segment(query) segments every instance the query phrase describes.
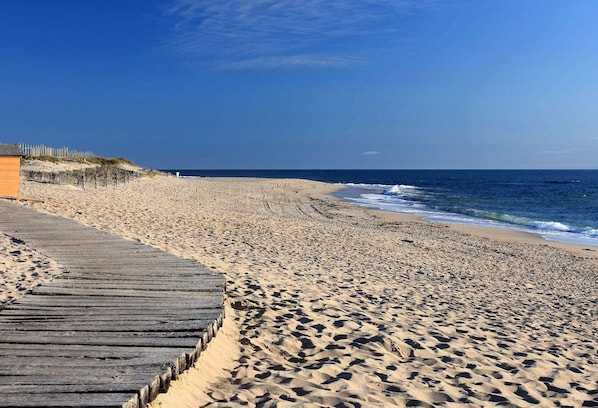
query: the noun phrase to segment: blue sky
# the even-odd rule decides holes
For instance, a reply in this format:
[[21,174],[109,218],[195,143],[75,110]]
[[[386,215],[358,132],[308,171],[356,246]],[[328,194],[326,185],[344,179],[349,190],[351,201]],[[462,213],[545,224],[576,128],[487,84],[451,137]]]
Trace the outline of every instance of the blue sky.
[[432,0],[426,1],[358,0],[182,0],[160,1],[136,0],[1,0],[0,13],[0,142],[38,144],[90,151],[106,157],[124,156],[148,168],[264,169],[319,168],[598,168],[598,2],[591,0],[568,1],[522,0]]

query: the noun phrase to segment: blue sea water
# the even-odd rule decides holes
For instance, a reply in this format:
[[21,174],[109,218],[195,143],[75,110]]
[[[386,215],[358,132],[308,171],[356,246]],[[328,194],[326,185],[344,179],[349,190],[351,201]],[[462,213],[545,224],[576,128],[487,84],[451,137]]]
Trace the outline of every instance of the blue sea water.
[[241,177],[300,178],[339,184],[346,187],[337,195],[353,203],[377,209],[414,214],[431,221],[513,229],[538,234],[546,239],[592,246],[598,246],[598,170],[167,170],[173,173],[179,171],[181,176],[194,177]]

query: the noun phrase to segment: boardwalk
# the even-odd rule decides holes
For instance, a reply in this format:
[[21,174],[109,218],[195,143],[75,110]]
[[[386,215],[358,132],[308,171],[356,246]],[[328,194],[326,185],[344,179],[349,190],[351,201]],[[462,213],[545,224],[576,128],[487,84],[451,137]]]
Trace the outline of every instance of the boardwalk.
[[29,294],[0,311],[0,407],[142,407],[168,388],[170,382],[191,365],[222,323],[224,276],[203,268],[194,261],[181,259],[145,245],[80,225],[71,220],[43,214],[15,203],[0,200],[0,231],[20,240],[60,263],[68,271],[53,282],[37,287]]

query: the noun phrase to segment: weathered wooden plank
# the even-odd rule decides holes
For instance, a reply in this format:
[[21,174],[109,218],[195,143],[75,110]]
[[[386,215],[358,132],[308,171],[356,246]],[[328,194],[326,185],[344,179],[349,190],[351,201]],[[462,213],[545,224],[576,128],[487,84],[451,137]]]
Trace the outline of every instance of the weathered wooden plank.
[[83,383],[75,381],[71,381],[67,383],[62,383],[56,380],[52,381],[46,376],[36,377],[32,376],[22,377],[28,380],[18,384],[4,384],[0,377],[0,396],[10,394],[21,394],[25,393],[32,394],[93,393],[114,393],[135,395],[141,387],[145,387],[149,383],[153,392],[152,399],[154,399],[160,391],[165,392],[168,388],[170,384],[170,366],[163,376],[156,376],[150,381],[148,377],[144,377],[123,381],[113,381],[107,383],[105,379],[99,378],[97,382],[89,382]]
[[[89,280],[89,281],[70,279],[60,279],[43,286],[46,288],[64,288],[85,289],[108,290],[115,290],[120,289],[124,290],[149,291],[199,292],[198,287],[200,287],[202,292],[209,290],[222,290],[222,280],[207,278],[205,281],[187,282],[178,281],[174,282],[149,281],[141,282],[133,280],[120,280],[116,282],[112,280]],[[201,284],[201,286],[193,286],[188,284],[191,283]]]
[[[65,281],[82,282],[83,284],[95,282],[101,283],[106,281],[110,282],[117,279],[124,284],[139,282],[142,285],[176,285],[181,283],[181,281],[194,285],[201,285],[204,279],[208,282],[219,279],[211,274],[188,274],[190,275],[177,274],[173,276],[172,271],[160,274],[152,272],[146,273],[127,273],[126,271],[117,271],[109,273],[91,273],[89,272],[85,275],[81,273],[71,271],[59,277],[61,281]],[[220,280],[219,285],[223,284]]]
[[[106,392],[135,393],[155,379],[156,368],[152,367],[150,372],[138,374],[134,373],[116,374],[106,371],[97,371],[92,368],[88,373],[83,367],[71,367],[71,372],[63,369],[56,370],[52,377],[44,374],[44,367],[40,367],[40,373],[27,375],[14,375],[10,377],[0,377],[0,403],[4,394],[21,392],[34,393],[39,393],[46,388],[50,393],[61,392],[77,392],[81,393]],[[95,379],[90,377],[96,375]],[[33,387],[40,387],[38,390]]]
[[50,306],[46,304],[41,304],[39,308],[35,308],[35,304],[26,304],[8,309],[2,310],[3,319],[7,321],[23,318],[28,318],[41,320],[58,319],[71,316],[77,318],[82,319],[86,317],[109,318],[120,318],[119,316],[135,314],[143,318],[146,316],[153,316],[160,319],[170,318],[175,319],[180,316],[183,320],[195,317],[200,318],[207,316],[217,315],[219,312],[217,302],[211,307],[186,308],[166,302],[159,302],[155,305],[145,307],[141,304],[128,305],[115,302],[111,306],[106,305],[104,309],[103,303],[95,304],[81,304],[79,310],[74,310],[72,305],[67,304],[63,305]]
[[69,271],[64,273],[61,277],[63,279],[98,280],[107,278],[112,279],[118,278],[124,280],[137,279],[142,282],[154,278],[157,280],[171,281],[169,280],[180,279],[199,280],[203,278],[211,279],[218,276],[212,272],[199,270],[198,269],[182,268],[177,269],[176,267],[165,268],[164,266],[157,267],[149,266],[145,266],[141,271],[130,267],[125,268],[123,267],[108,269],[104,267],[96,269],[89,267],[81,269],[71,267]]
[[171,306],[169,309],[157,308],[141,308],[138,306],[126,306],[119,306],[107,307],[99,306],[95,307],[89,306],[85,308],[73,310],[71,307],[40,307],[36,309],[32,307],[27,307],[8,309],[3,310],[3,317],[1,321],[8,322],[31,321],[45,321],[70,319],[74,321],[83,319],[106,320],[124,319],[134,315],[137,320],[181,320],[179,321],[217,317],[221,311],[215,308],[211,309],[190,309]]
[[0,314],[0,374],[0,406],[30,407],[53,406],[75,407],[92,406],[104,407],[113,406],[135,408],[154,398],[159,391],[167,389],[170,381],[193,363],[222,322],[222,306],[225,281],[223,276],[199,265],[193,260],[179,258],[140,243],[82,226],[72,221],[42,214],[12,203],[0,202],[0,229],[51,257],[65,267],[65,273],[51,283],[35,288],[31,294],[6,307]]
[[[175,358],[178,358],[185,348],[159,347],[117,346],[95,345],[63,345],[62,347],[49,350],[47,346],[42,344],[4,344],[0,343],[0,354],[2,358],[17,357],[21,356],[26,357],[36,357],[39,362],[50,356],[54,358],[64,357],[87,358],[102,360],[107,362],[122,359],[127,359],[149,357],[157,357],[166,361],[170,361]],[[8,354],[9,351],[13,353]]]
[[9,408],[32,407],[60,408],[119,408],[124,407],[123,402],[129,400],[134,396],[129,393],[69,393],[25,394],[21,393],[17,394],[11,393],[2,395],[2,408]]
[[[61,276],[62,279],[89,280],[102,280],[107,276],[111,278],[118,277],[125,279],[129,277],[140,280],[152,278],[161,281],[174,281],[181,278],[190,280],[213,279],[217,280],[222,278],[216,273],[203,269],[195,268],[188,266],[174,266],[137,264],[132,266],[126,266],[120,263],[113,267],[104,265],[96,267],[92,265],[86,265],[84,260],[80,262],[78,267],[72,267]],[[151,273],[156,275],[147,275]],[[142,266],[141,270],[138,266]]]
[[143,291],[122,289],[123,290],[113,289],[75,288],[66,288],[54,286],[44,286],[35,287],[32,291],[33,294],[50,295],[95,296],[114,297],[112,298],[123,297],[140,297],[145,298],[178,299],[185,298],[196,299],[200,302],[203,297],[220,296],[222,288],[198,288],[197,292],[169,291],[151,291],[147,290]]
[[212,296],[205,296],[201,298],[201,305],[196,301],[200,297],[190,298],[181,298],[174,302],[171,298],[165,299],[161,302],[159,298],[140,297],[117,298],[106,296],[86,296],[50,295],[46,296],[41,294],[33,295],[33,294],[20,299],[9,306],[20,305],[31,305],[65,307],[98,307],[103,305],[108,306],[123,306],[127,305],[132,306],[139,306],[146,305],[149,309],[164,307],[167,309],[170,307],[181,307],[209,309],[222,306],[223,297],[215,294]]
[[100,380],[95,384],[43,384],[43,377],[26,377],[31,379],[30,384],[11,384],[3,385],[0,378],[0,398],[8,394],[26,393],[31,394],[45,394],[68,393],[119,393],[132,395],[138,392],[139,388],[147,383],[147,377],[140,382],[114,383],[111,382],[107,383],[104,379]]
[[[131,316],[124,314],[111,316],[86,316],[78,315],[70,317],[68,315],[54,316],[49,318],[39,317],[32,318],[27,316],[18,316],[8,319],[0,319],[0,330],[28,331],[47,330],[56,330],[70,327],[74,330],[79,330],[85,328],[101,331],[108,331],[111,329],[110,324],[114,324],[112,328],[121,328],[133,329],[138,326],[148,331],[148,329],[154,330],[158,328],[163,328],[167,331],[177,330],[181,327],[206,327],[218,317],[217,313],[204,315],[199,317],[191,314],[184,316],[169,315],[156,316],[149,314],[137,316],[132,320]],[[117,331],[127,331],[122,329]],[[102,326],[105,325],[106,329]],[[138,331],[144,331],[140,329]]]
[[36,334],[39,332],[54,331],[74,331],[78,332],[91,331],[106,333],[114,332],[118,332],[122,333],[127,332],[152,333],[157,332],[177,332],[190,331],[199,332],[205,330],[214,320],[217,316],[212,318],[200,319],[174,320],[166,321],[135,318],[132,322],[131,318],[119,320],[102,320],[90,319],[87,321],[73,321],[69,320],[53,321],[43,321],[41,320],[29,321],[6,322],[0,321],[0,334],[13,332],[16,333],[24,331]]
[[111,257],[100,257],[98,258],[92,257],[92,253],[98,253],[101,251],[108,251],[113,246],[106,246],[106,248],[91,248],[85,244],[80,250],[70,251],[47,250],[45,252],[53,255],[53,257],[59,257],[63,255],[71,257],[76,255],[82,263],[86,262],[108,268],[112,265],[116,266],[123,265],[135,265],[141,262],[147,262],[151,260],[158,261],[164,265],[172,267],[181,266],[189,266],[189,264],[183,260],[179,259],[172,259],[160,256],[143,255],[114,251]]
[[203,331],[175,332],[168,333],[154,332],[112,332],[108,333],[98,332],[36,332],[34,336],[30,333],[0,331],[0,343],[41,344],[45,344],[49,346],[62,345],[102,345],[125,346],[166,347],[185,347],[194,348],[197,343],[197,339],[201,338]]
[[[154,355],[137,356],[137,355],[127,357],[117,356],[110,358],[103,358],[84,356],[57,356],[47,355],[42,358],[36,358],[39,356],[3,356],[0,360],[0,372],[4,373],[17,367],[22,367],[26,366],[29,370],[55,366],[68,371],[74,368],[90,369],[97,369],[102,368],[107,372],[114,372],[114,368],[121,368],[124,366],[135,368],[136,367],[158,367],[155,363],[155,357],[161,353]],[[181,354],[180,352],[175,356],[171,349],[170,353],[164,353],[162,358],[168,357],[165,361],[172,361]],[[25,375],[15,370],[13,375]],[[19,380],[11,379],[12,383]]]
[[[0,384],[8,385],[21,383],[32,384],[31,378],[36,378],[40,384],[77,384],[82,385],[89,384],[100,384],[103,382],[110,382],[114,385],[122,383],[128,384],[137,383],[137,390],[142,386],[150,381],[157,375],[166,370],[172,362],[158,365],[153,363],[134,365],[130,365],[123,362],[123,366],[92,366],[88,367],[80,366],[52,366],[52,375],[48,376],[48,370],[49,366],[33,365],[23,365],[12,367],[13,372],[10,377],[0,376]],[[44,379],[43,377],[53,377],[53,378]],[[126,390],[121,387],[120,390]]]

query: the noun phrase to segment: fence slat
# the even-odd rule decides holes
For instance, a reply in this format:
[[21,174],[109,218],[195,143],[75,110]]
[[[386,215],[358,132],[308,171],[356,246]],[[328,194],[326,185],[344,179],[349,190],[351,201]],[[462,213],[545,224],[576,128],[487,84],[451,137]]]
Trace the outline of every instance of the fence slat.
[[36,157],[44,156],[61,157],[72,158],[85,159],[95,157],[95,154],[89,151],[82,152],[75,150],[71,150],[67,147],[60,148],[56,148],[48,147],[44,145],[30,145],[21,143],[20,146],[22,151],[25,156]]

